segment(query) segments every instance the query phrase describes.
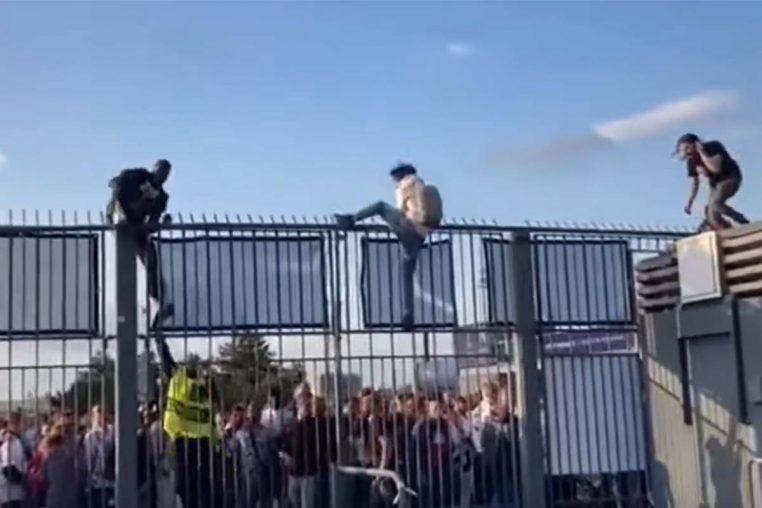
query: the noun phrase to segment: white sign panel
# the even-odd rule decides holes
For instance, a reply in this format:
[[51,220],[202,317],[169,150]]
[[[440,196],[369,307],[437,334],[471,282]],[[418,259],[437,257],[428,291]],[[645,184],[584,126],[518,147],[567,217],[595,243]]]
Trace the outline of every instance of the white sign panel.
[[682,303],[694,302],[717,298],[722,296],[722,287],[720,273],[720,264],[716,232],[707,232],[682,239],[677,242],[677,251],[680,291]]

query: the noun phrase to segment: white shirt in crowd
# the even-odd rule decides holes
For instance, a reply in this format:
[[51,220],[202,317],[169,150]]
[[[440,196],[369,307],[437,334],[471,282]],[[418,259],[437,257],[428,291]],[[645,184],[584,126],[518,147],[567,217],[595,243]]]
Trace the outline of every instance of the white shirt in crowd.
[[277,410],[268,404],[261,412],[260,421],[261,426],[268,430],[271,436],[281,436],[284,428],[288,426],[294,418],[293,412],[289,408],[285,407]]
[[[13,434],[9,433],[5,433],[0,446],[0,471],[9,466],[14,466],[22,473],[26,472],[27,467],[23,444],[22,440]],[[25,501],[25,486],[23,482],[17,484],[9,482],[3,474],[0,474],[0,504],[10,503],[16,501]]]
[[471,425],[471,433],[472,441],[478,453],[484,453],[484,446],[483,437],[485,429],[488,425],[495,425],[494,410],[494,406],[490,401],[485,399],[472,411]]

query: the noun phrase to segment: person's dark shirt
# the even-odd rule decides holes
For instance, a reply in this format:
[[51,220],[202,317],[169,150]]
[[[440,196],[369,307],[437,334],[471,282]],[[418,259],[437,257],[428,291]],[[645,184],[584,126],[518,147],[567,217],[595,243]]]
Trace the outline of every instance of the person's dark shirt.
[[456,492],[456,485],[455,472],[451,458],[451,450],[452,442],[449,429],[449,423],[444,418],[434,419],[430,418],[417,423],[413,431],[417,455],[415,476],[417,484],[416,490],[420,493],[422,506],[449,506],[450,500],[454,499]]
[[110,184],[114,191],[114,195],[128,221],[142,223],[147,218],[152,221],[157,221],[166,210],[169,197],[161,183],[157,182],[154,173],[142,168],[124,169]]
[[[400,438],[404,439],[404,431],[395,418],[389,417],[383,418],[373,417],[356,421],[357,433],[362,442],[362,450],[360,460],[361,465],[368,467],[396,468],[397,453],[400,449]],[[382,464],[382,440],[386,440],[389,452],[387,464]]]
[[414,446],[413,431],[416,422],[413,418],[402,415],[397,415],[393,419],[392,428],[388,431],[393,433],[394,453],[392,460],[398,472],[407,478],[411,474],[411,470],[415,462],[415,451]]
[[328,418],[309,417],[293,422],[287,432],[286,445],[286,452],[293,460],[290,474],[296,477],[308,477],[329,472],[329,464],[335,461],[336,455],[335,427]]
[[[709,141],[703,144],[705,154],[710,157],[717,155],[722,155],[721,169],[719,173],[713,173],[708,170],[708,179],[712,185],[727,179],[741,179],[741,171],[738,164],[729,154],[720,141]],[[698,176],[698,166],[703,164],[698,156],[696,161],[689,160],[687,163],[687,173],[689,177],[694,177]]]

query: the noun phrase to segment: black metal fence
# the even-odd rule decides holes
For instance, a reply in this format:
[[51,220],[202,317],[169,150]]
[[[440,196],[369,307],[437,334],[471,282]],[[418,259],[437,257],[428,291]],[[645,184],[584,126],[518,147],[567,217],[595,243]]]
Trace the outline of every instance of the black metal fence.
[[[232,506],[390,506],[398,493],[393,481],[353,474],[378,468],[392,471],[418,495],[404,501],[420,507],[534,506],[646,506],[649,494],[648,430],[635,329],[632,265],[640,257],[663,249],[682,233],[674,231],[546,226],[505,227],[486,223],[451,223],[434,232],[419,255],[414,286],[414,327],[405,329],[401,249],[383,226],[370,225],[343,232],[328,222],[181,217],[152,236],[165,302],[174,303],[174,313],[155,330],[149,325],[158,307],[150,298],[144,269],[135,269],[134,235],[76,217],[40,218],[0,227],[0,359],[0,409],[18,432],[31,460],[23,495],[29,499],[74,492],[71,506],[106,506],[115,494],[121,506]],[[165,433],[168,381],[181,368],[210,389],[216,429],[208,439],[186,439]],[[546,495],[521,493],[533,466],[527,455],[541,455]],[[71,460],[72,475],[42,479],[40,463]],[[521,234],[529,237],[531,284],[517,267]],[[527,424],[534,406],[542,424],[542,446],[529,445]],[[530,369],[521,360],[528,344],[539,344],[540,368]],[[521,324],[531,323],[534,331],[528,339]],[[130,437],[137,428],[137,447]]]

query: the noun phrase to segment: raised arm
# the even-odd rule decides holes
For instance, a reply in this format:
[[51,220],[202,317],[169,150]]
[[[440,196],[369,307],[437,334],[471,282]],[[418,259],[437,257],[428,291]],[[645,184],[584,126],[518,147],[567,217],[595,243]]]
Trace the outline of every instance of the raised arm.
[[710,142],[706,144],[698,143],[697,142],[696,147],[701,160],[702,166],[706,168],[709,173],[714,174],[720,174],[722,170],[723,158],[726,154],[723,146],[717,142]]
[[161,356],[162,372],[167,378],[171,378],[174,374],[177,368],[177,364],[167,345],[166,341],[163,337],[157,336],[156,338],[157,348]]

